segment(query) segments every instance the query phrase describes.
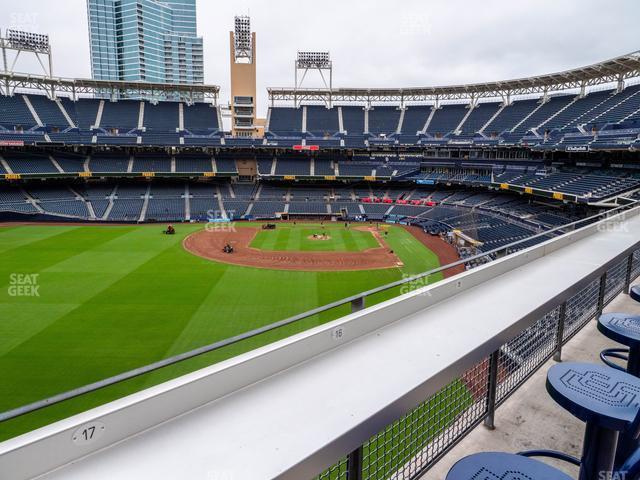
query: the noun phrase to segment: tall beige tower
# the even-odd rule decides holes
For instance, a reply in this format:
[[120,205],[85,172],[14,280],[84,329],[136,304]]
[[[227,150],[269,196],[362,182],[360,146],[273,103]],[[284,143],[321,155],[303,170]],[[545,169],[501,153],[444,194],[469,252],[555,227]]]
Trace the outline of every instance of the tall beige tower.
[[235,16],[235,31],[230,32],[231,111],[232,115],[232,132],[234,136],[243,137],[254,137],[259,136],[262,129],[258,126],[259,122],[256,118],[257,95],[256,80],[256,33],[251,31],[250,20],[249,16]]

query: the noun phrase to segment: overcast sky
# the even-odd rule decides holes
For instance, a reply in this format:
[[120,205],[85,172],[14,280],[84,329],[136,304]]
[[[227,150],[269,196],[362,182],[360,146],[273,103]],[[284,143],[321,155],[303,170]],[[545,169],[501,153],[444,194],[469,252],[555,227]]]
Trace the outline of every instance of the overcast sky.
[[[294,81],[293,61],[298,50],[330,51],[334,65],[334,87],[399,87],[440,85],[508,79],[557,71],[588,64],[640,49],[640,0],[614,0],[607,2],[592,0],[386,0],[326,0],[322,2],[304,2],[300,0],[198,0],[199,34],[204,37],[205,81],[222,86],[222,100],[227,103],[229,94],[228,32],[232,28],[234,15],[250,13],[257,36],[258,84],[259,104],[266,107],[266,86],[292,86]],[[50,34],[54,52],[54,74],[65,77],[90,77],[86,0],[0,0],[1,28],[11,27]],[[36,72],[36,65],[23,62],[15,69]],[[310,78],[306,86],[319,86],[320,82]]]

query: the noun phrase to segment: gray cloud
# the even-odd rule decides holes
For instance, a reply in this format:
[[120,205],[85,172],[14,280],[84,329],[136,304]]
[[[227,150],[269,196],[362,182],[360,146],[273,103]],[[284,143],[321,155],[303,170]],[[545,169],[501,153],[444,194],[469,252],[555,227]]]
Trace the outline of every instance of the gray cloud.
[[[223,102],[228,100],[229,70],[228,32],[232,26],[234,15],[251,13],[254,30],[258,33],[259,104],[266,108],[266,86],[291,86],[293,82],[293,62],[297,50],[330,50],[334,63],[335,86],[356,87],[377,87],[442,85],[514,78],[557,71],[592,63],[640,49],[637,21],[640,16],[640,3],[636,0],[618,0],[606,4],[593,0],[486,0],[482,2],[455,0],[405,0],[394,2],[375,0],[328,0],[308,5],[304,2],[288,0],[219,2],[212,0],[198,0],[199,30],[205,41],[205,70],[206,82],[221,85]],[[86,77],[90,75],[87,25],[85,0],[65,0],[61,3],[38,0],[0,0],[0,9],[3,13],[2,27],[18,27],[50,34],[54,50],[56,75],[68,77]],[[20,69],[35,71],[37,64],[23,62]],[[318,86],[319,81],[308,84]]]

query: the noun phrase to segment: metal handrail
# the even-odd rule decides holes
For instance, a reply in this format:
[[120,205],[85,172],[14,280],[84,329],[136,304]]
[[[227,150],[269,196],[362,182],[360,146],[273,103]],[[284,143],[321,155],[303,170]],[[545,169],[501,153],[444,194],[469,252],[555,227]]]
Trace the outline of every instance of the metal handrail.
[[595,220],[609,217],[613,214],[629,210],[634,207],[640,205],[640,200],[631,204],[625,205],[561,226],[539,233],[527,238],[442,266],[430,270],[416,275],[398,280],[330,303],[316,308],[247,332],[180,354],[74,389],[13,409],[0,413],[0,423],[10,420],[64,401],[69,400],[136,377],[200,356],[277,329],[340,306],[348,304],[364,306],[364,299],[369,296],[411,283],[475,260],[486,258],[501,252],[507,252],[518,245],[559,232],[568,229],[575,229],[579,224],[590,223]]

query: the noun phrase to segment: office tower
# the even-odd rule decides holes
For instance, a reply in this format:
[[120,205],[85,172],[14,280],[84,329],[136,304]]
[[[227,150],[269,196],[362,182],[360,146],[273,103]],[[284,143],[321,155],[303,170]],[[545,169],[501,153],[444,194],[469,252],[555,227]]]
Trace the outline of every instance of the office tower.
[[197,36],[196,15],[196,0],[88,0],[88,9],[91,55],[92,73],[94,79],[101,80],[140,81],[166,83],[203,84],[204,80],[203,67],[203,45],[202,38]]

